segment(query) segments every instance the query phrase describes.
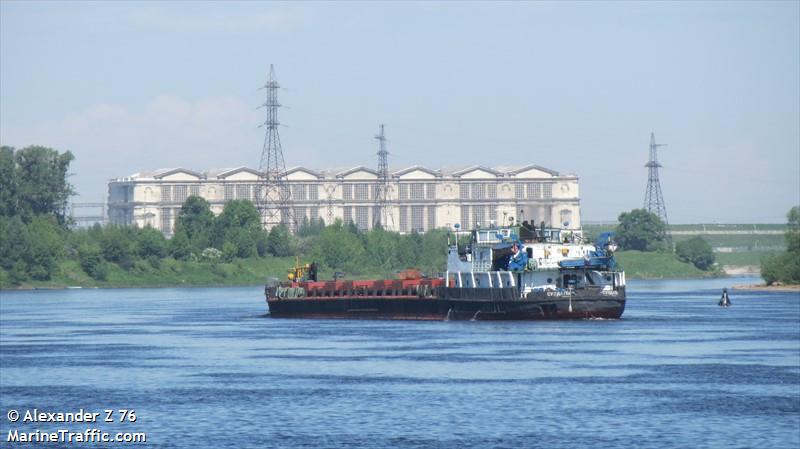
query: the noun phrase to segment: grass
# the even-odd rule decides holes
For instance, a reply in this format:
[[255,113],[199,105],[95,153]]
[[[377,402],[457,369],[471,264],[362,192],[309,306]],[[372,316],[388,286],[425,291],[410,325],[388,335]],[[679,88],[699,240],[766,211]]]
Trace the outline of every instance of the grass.
[[[126,270],[115,264],[110,264],[107,279],[102,281],[95,280],[84,272],[76,260],[61,260],[58,272],[49,281],[27,281],[20,285],[13,285],[0,282],[0,288],[58,288],[75,287],[98,288],[151,287],[261,285],[272,277],[285,282],[288,269],[295,264],[295,257],[270,257],[262,258],[239,259],[229,263],[192,262],[163,259],[157,267],[143,261],[137,261],[130,269]],[[372,271],[357,273],[346,273],[346,279],[362,279],[394,277],[394,272]],[[319,273],[319,280],[328,280],[333,278],[333,270],[322,269]],[[308,262],[301,259],[302,263]]]
[[[696,231],[696,234],[686,235],[673,235],[673,240],[677,243],[694,237],[698,235],[708,242],[713,248],[736,248],[737,252],[727,253],[715,252],[715,258],[718,265],[739,266],[759,266],[763,257],[778,252],[784,251],[786,247],[785,234],[703,234],[703,225],[697,224],[691,225],[670,225],[671,230],[688,231]],[[708,224],[704,226],[707,231],[752,231],[754,228],[759,231],[783,231],[787,228],[785,224]],[[583,231],[595,237],[601,232],[614,231],[615,225],[611,224],[585,225]]]
[[289,267],[293,265],[295,259],[290,257],[283,258],[272,257],[260,259],[256,258],[236,260],[230,263],[221,263],[178,261],[171,259],[164,259],[157,267],[141,260],[137,262],[128,271],[115,264],[109,264],[109,272],[106,280],[100,281],[91,278],[84,272],[76,261],[72,260],[61,261],[58,273],[49,281],[28,281],[19,286],[2,285],[3,288],[61,288],[73,286],[107,288],[122,287],[202,286],[221,285],[255,285],[262,284],[269,278],[285,279]]
[[738,266],[760,266],[762,259],[769,255],[780,254],[780,251],[746,251],[744,252],[722,253],[715,253],[715,260],[719,265]]
[[626,273],[626,277],[630,279],[694,278],[713,277],[720,275],[716,272],[708,272],[700,270],[690,264],[679,261],[673,254],[662,252],[618,251],[615,255],[620,268],[624,269]]
[[766,248],[778,250],[785,249],[786,245],[785,236],[782,234],[762,235],[719,235],[698,234],[694,235],[673,235],[673,241],[678,242],[689,239],[699,235],[713,247],[724,247],[747,248],[757,252],[759,248]]

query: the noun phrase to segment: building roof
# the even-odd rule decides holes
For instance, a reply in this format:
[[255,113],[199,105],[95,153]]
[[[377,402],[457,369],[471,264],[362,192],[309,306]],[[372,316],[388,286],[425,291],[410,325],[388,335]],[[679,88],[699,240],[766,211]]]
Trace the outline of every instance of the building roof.
[[[389,172],[391,177],[398,177],[415,170],[419,170],[438,177],[459,177],[476,170],[482,170],[499,177],[512,177],[529,170],[538,170],[554,177],[571,175],[562,175],[557,171],[534,164],[524,165],[507,165],[490,167],[479,165],[452,167],[446,167],[438,169],[433,169],[418,165],[403,167],[390,168]],[[202,179],[221,179],[241,171],[246,171],[260,176],[259,170],[244,166],[230,168],[219,168],[211,169],[201,173],[181,167],[169,168],[162,168],[154,170],[137,172],[128,177],[116,180],[127,180],[160,179],[173,173],[184,172],[198,177]],[[322,169],[312,169],[301,166],[295,166],[287,169],[287,174],[304,171],[322,179],[337,179],[362,170],[377,176],[378,172],[370,167],[360,165],[347,167],[334,167]]]

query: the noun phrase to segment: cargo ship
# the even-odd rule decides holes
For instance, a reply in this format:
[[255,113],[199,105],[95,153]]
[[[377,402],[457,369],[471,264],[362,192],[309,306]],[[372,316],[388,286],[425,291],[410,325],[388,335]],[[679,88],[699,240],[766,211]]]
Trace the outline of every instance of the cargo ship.
[[446,271],[441,276],[427,277],[415,270],[405,270],[395,279],[317,281],[316,264],[296,265],[290,272],[288,282],[270,282],[264,288],[270,316],[277,318],[324,318],[422,320],[537,320],[560,319],[619,319],[625,308],[625,273],[616,266],[613,254],[616,248],[612,233],[602,233],[594,244],[584,242],[580,233],[557,228],[535,227],[525,222],[518,226],[495,226],[467,231],[456,229],[448,235],[448,254]]

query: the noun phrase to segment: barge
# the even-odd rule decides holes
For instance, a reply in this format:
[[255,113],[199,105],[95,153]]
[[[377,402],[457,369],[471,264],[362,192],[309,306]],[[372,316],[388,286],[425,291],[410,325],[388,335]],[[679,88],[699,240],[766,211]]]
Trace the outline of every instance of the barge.
[[537,228],[524,223],[520,226],[493,227],[468,231],[455,230],[449,237],[447,269],[442,276],[428,278],[413,270],[406,270],[399,279],[317,281],[315,268],[295,266],[287,282],[271,282],[264,288],[270,315],[276,318],[327,318],[415,320],[536,320],[559,319],[619,319],[625,308],[625,273],[617,268],[613,255],[616,248],[611,233],[602,233],[595,244],[585,243],[579,233],[544,227]]

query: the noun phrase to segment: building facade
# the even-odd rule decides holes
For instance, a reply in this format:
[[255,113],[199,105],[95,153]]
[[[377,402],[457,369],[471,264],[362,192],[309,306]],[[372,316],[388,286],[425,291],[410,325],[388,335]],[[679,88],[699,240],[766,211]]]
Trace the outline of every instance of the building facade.
[[[488,168],[477,166],[451,170],[432,170],[418,165],[391,172],[387,193],[388,203],[384,228],[401,232],[424,231],[436,228],[451,228],[457,224],[463,229],[503,223],[527,221],[572,229],[580,229],[579,185],[577,176],[558,172],[535,165]],[[259,171],[246,167],[215,170],[201,173],[182,168],[163,169],[111,180],[108,186],[108,216],[110,223],[154,227],[171,236],[182,203],[190,196],[200,196],[210,202],[213,213],[219,214],[228,200],[245,199],[255,202],[260,176]],[[378,173],[370,168],[361,167],[317,171],[302,167],[288,169],[287,177],[295,223],[322,218],[327,224],[337,220],[354,223],[362,230],[370,229],[382,214],[376,196]]]

